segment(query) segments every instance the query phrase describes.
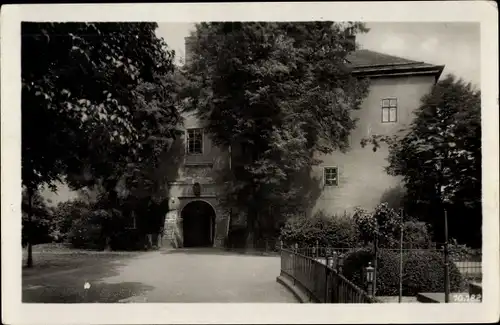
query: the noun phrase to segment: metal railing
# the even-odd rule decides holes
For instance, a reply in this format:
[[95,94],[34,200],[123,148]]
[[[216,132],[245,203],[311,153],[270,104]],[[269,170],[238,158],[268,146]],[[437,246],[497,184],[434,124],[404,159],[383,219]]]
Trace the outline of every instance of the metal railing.
[[324,262],[317,258],[305,255],[292,249],[281,248],[281,274],[289,277],[294,283],[294,285],[300,286],[308,295],[311,301],[319,303],[375,303],[379,301],[348,280],[337,270],[328,265],[328,261]]

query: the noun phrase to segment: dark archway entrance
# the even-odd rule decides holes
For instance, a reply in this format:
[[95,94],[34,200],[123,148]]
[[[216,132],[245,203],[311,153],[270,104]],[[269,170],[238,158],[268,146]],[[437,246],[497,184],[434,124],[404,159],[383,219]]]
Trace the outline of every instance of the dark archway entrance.
[[183,229],[184,247],[213,247],[215,230],[215,211],[209,203],[202,201],[192,201],[183,208],[181,214]]

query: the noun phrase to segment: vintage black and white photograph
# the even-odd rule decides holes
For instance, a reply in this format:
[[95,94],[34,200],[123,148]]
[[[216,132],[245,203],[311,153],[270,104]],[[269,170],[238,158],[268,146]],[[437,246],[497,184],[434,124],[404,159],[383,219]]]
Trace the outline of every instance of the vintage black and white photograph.
[[285,21],[204,20],[183,22],[157,21],[21,21],[20,26],[20,194],[21,298],[23,304],[182,303],[386,304],[483,304],[484,159],[481,63],[481,24],[477,22],[335,20]]

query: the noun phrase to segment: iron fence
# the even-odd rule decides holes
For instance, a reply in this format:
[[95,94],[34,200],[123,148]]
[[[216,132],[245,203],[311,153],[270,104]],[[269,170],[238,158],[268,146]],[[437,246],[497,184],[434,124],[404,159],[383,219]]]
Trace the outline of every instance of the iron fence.
[[299,286],[305,291],[313,302],[324,303],[375,303],[379,301],[367,293],[347,279],[330,263],[330,259],[325,258],[324,262],[319,255],[314,257],[306,255],[311,251],[308,249],[304,249],[300,252],[295,249],[291,249],[281,248],[281,274],[290,277],[295,284]]
[[[377,257],[372,260],[373,265],[375,268],[375,278],[373,292],[373,296],[382,295],[387,295],[383,289],[380,293],[378,289],[377,278],[381,276],[380,272],[384,272],[380,267],[381,259],[383,255],[392,252],[402,264],[406,264],[407,258],[416,253],[433,252],[439,255],[441,259],[441,266],[443,270],[443,283],[446,283],[445,274],[445,258],[444,249],[437,245],[430,248],[377,248],[375,253],[375,247],[371,245],[360,247],[345,248],[314,246],[299,247],[297,244],[292,246],[284,250],[290,252],[296,252],[298,256],[303,256],[328,267],[334,269],[344,278],[342,274],[345,259],[352,253],[359,250],[372,250]],[[449,265],[453,265],[451,270],[455,268],[461,274],[460,287],[457,287],[457,278],[453,275],[453,287],[450,289],[467,292],[470,282],[482,282],[482,272],[481,251],[477,250],[469,254],[451,253],[449,257]],[[353,286],[358,287],[363,287],[365,279],[364,269],[359,269],[360,274],[352,275]],[[405,282],[409,275],[405,267],[401,271],[399,263],[397,272],[403,271],[400,276],[401,278],[400,282]],[[313,288],[311,283],[306,282],[307,286]],[[391,289],[390,295],[394,295]],[[317,266],[311,266],[312,269]]]

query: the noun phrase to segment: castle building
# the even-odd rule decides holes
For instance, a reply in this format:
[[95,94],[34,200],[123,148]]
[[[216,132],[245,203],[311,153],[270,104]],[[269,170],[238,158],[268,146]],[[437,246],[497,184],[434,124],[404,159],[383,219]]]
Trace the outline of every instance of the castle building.
[[[312,208],[310,214],[321,210],[330,215],[349,213],[357,206],[370,209],[396,194],[402,180],[387,174],[384,168],[387,164],[388,149],[383,146],[375,152],[369,148],[362,148],[360,142],[362,138],[375,134],[391,135],[411,123],[414,110],[419,107],[422,96],[429,92],[442,73],[444,66],[424,63],[366,50],[357,50],[347,58],[355,76],[370,78],[369,94],[365,99],[360,110],[353,112],[354,117],[358,118],[357,127],[350,134],[350,150],[344,153],[340,152],[317,156],[323,161],[320,165],[311,167],[309,193]],[[219,171],[230,168],[231,161],[229,149],[214,146],[209,136],[204,130],[204,122],[197,119],[194,114],[184,114],[184,134],[175,147],[178,155],[174,162],[168,162],[166,168],[177,170],[168,176],[170,212],[166,216],[164,240],[175,247],[213,246],[222,247],[230,226],[230,213],[221,205],[219,195],[222,184],[217,184],[216,176]],[[190,39],[186,37],[186,61],[189,57],[189,45]]]

